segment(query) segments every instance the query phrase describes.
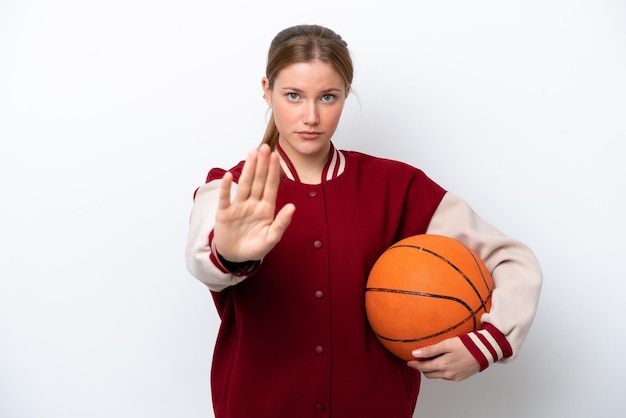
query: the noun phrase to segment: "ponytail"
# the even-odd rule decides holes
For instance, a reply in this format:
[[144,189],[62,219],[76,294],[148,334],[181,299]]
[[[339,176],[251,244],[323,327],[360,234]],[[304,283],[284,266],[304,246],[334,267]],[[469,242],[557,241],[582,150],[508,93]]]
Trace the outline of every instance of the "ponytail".
[[276,150],[279,138],[279,132],[276,126],[274,119],[273,114],[272,114],[266,128],[261,144],[268,144],[272,151]]

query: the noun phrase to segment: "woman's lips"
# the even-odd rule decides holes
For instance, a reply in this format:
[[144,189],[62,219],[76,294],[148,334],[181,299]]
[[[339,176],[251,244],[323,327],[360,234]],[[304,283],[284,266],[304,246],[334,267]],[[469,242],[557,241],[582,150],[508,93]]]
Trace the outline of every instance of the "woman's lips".
[[306,139],[314,139],[318,138],[321,134],[321,132],[313,131],[299,131],[297,132],[300,137]]

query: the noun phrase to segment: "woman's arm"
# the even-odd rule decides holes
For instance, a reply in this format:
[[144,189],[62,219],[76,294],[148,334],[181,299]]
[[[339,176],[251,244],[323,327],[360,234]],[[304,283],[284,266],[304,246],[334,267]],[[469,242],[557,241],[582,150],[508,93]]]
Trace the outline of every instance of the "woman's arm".
[[509,238],[479,217],[463,200],[447,192],[430,221],[427,233],[449,236],[462,242],[476,251],[491,273],[495,286],[492,297],[491,310],[480,318],[484,328],[414,351],[416,359],[407,363],[429,378],[439,378],[456,381],[465,379],[498,361],[509,362],[518,356],[521,347],[528,333],[537,309],[542,282],[542,274],[538,261],[530,249],[519,241]]
[[261,260],[278,242],[291,220],[295,207],[289,204],[284,207],[274,216],[277,190],[280,179],[280,167],[277,156],[265,145],[249,154],[238,183],[233,182],[232,173],[226,173],[222,179],[208,182],[196,191],[193,208],[191,214],[186,250],[186,263],[191,274],[206,284],[211,290],[218,291],[241,282],[252,273]]
[[538,305],[542,281],[542,273],[538,262],[534,254],[525,244],[508,237],[478,216],[466,202],[451,193],[447,193],[442,200],[429,225],[427,233],[445,235],[459,240],[477,252],[491,273],[495,287],[492,297],[492,305],[490,311],[482,316],[482,322],[491,324],[505,336],[512,349],[512,354],[503,361],[511,361],[516,358],[533,322]]

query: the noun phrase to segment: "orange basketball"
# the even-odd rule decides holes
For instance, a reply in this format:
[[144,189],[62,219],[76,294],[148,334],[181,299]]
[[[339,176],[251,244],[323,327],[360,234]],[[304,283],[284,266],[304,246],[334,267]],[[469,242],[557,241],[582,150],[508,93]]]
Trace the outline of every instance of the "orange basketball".
[[416,359],[411,355],[412,350],[438,342],[451,337],[480,329],[480,317],[490,309],[492,292],[494,287],[491,275],[478,255],[471,249],[455,239],[434,234],[423,234],[407,238],[394,244],[379,257],[369,274],[365,296],[366,313],[371,327],[381,343],[395,355],[407,361]]

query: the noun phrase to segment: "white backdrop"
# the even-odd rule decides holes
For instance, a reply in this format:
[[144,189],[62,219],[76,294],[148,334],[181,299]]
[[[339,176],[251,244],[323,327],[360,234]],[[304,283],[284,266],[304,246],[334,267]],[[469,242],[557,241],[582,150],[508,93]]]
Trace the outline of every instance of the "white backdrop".
[[443,186],[468,200],[479,213],[505,232],[530,244],[543,264],[545,283],[537,318],[519,359],[509,365],[497,365],[465,382],[424,381],[415,417],[626,417],[626,366],[624,249],[626,102],[626,3],[617,0],[435,1],[267,1],[133,0],[85,1],[0,0],[0,416],[9,418],[212,417],[208,375],[218,319],[207,290],[185,270],[183,252],[193,191],[213,166],[231,167],[259,142],[267,116],[260,85],[268,43],[278,30],[297,23],[318,23],[332,27],[348,40],[357,67],[354,90],[334,142],[339,146],[406,161],[420,167]]

